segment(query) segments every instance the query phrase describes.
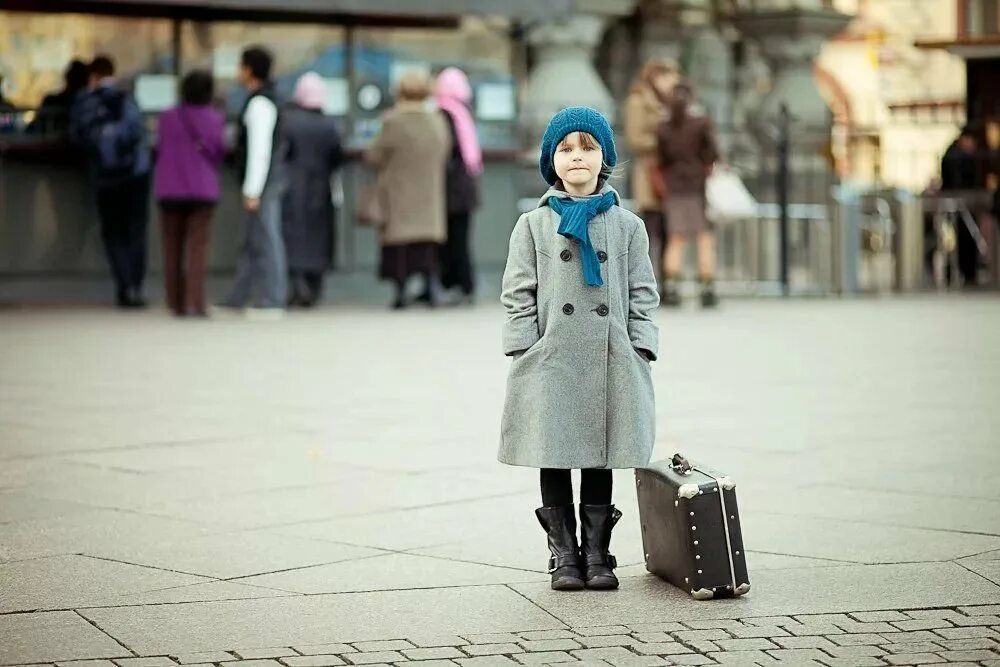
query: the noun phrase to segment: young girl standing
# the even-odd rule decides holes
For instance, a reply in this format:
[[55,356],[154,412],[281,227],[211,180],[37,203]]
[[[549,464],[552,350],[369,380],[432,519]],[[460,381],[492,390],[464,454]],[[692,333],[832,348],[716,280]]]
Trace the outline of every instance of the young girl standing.
[[[503,333],[504,354],[514,357],[509,375],[498,459],[505,464],[541,468],[542,507],[535,514],[547,534],[553,590],[617,589],[616,561],[609,551],[612,529],[622,515],[612,504],[612,470],[647,465],[654,442],[655,412],[650,366],[658,351],[658,331],[650,316],[659,302],[643,221],[621,207],[618,193],[606,183],[617,160],[612,129],[606,119],[594,109],[573,106],[554,115],[544,135],[540,160],[541,174],[550,187],[535,210],[521,216],[512,232],[501,300],[508,314]],[[580,538],[577,542],[571,469],[581,469]]]

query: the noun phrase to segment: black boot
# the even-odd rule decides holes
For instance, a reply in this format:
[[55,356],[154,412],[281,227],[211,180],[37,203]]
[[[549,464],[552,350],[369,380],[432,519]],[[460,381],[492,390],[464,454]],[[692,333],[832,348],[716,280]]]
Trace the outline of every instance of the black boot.
[[619,588],[619,581],[612,571],[618,565],[615,557],[609,553],[612,530],[623,514],[612,505],[580,505],[582,563],[585,568],[586,588],[598,590],[611,590]]
[[662,282],[661,301],[661,305],[674,308],[682,306],[682,299],[678,288],[679,280],[674,277],[669,277]]
[[535,510],[536,517],[548,536],[548,545],[552,556],[549,561],[548,570],[551,575],[551,586],[553,590],[565,591],[580,590],[585,587],[580,567],[580,556],[576,533],[576,521],[573,504],[564,506],[542,507]]
[[701,282],[702,287],[701,296],[701,306],[706,309],[715,308],[718,304],[718,298],[715,291],[714,283],[714,279],[702,277]]

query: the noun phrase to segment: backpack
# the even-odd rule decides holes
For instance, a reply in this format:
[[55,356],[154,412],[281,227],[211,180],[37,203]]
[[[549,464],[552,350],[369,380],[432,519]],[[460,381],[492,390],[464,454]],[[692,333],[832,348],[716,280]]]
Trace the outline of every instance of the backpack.
[[145,129],[137,106],[122,95],[109,99],[104,99],[98,108],[90,139],[92,149],[95,154],[98,168],[102,175],[108,177],[127,177],[133,175],[140,159]]

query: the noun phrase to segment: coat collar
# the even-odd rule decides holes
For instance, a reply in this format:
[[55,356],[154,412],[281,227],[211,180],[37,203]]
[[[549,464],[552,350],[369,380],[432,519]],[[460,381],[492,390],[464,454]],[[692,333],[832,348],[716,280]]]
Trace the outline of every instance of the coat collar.
[[[579,198],[583,198],[578,196],[569,194],[557,188],[551,187],[540,199],[536,208],[542,208],[547,207],[548,200],[553,197],[562,198],[568,197]],[[619,193],[611,186],[606,182],[599,191],[593,195],[589,195],[589,197],[601,196],[608,192],[613,192],[615,199],[615,205],[621,206],[621,199]]]

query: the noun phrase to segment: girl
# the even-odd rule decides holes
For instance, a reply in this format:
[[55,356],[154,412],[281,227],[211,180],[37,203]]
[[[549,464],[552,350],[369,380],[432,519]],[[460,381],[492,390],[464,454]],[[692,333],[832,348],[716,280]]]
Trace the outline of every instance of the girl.
[[[542,506],[535,513],[548,537],[553,590],[615,589],[619,583],[613,571],[617,563],[609,551],[611,532],[621,515],[612,503],[612,469],[647,465],[654,442],[654,397],[649,363],[657,358],[658,331],[650,316],[659,300],[649,255],[646,228],[640,218],[621,208],[618,193],[605,183],[617,161],[612,129],[602,114],[585,106],[565,109],[552,118],[542,140],[540,172],[551,187],[534,210],[520,217],[512,233],[501,298],[507,313],[503,334],[504,353],[512,357],[498,459],[505,464],[541,468]],[[578,544],[570,473],[573,468],[581,469],[580,519],[581,535]]]

